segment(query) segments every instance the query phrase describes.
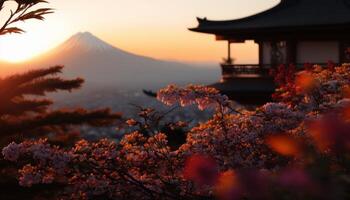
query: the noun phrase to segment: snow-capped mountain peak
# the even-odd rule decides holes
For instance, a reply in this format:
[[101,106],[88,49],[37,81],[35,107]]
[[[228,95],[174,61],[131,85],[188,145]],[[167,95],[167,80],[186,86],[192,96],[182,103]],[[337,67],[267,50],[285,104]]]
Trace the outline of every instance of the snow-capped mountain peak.
[[79,48],[78,49],[86,51],[106,51],[115,49],[114,47],[100,39],[93,35],[92,33],[88,32],[80,32],[74,35],[61,45],[60,49],[64,50],[75,49]]

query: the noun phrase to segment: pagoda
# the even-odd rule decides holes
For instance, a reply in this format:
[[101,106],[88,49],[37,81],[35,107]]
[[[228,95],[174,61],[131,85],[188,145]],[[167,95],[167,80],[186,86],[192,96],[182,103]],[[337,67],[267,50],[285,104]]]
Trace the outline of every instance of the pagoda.
[[[273,78],[269,74],[270,70],[282,64],[288,65],[293,64],[300,68],[306,63],[325,65],[329,61],[336,63],[343,63],[350,62],[350,58],[348,51],[350,44],[350,0],[283,0],[273,8],[251,16],[239,19],[223,21],[214,21],[203,18],[197,18],[199,23],[198,27],[189,29],[191,31],[215,35],[216,40],[222,40],[227,41],[228,47],[228,54],[226,60],[221,64],[222,74],[222,81],[213,85],[213,86],[227,94],[233,99],[239,102],[257,104],[269,101],[271,95],[275,89]],[[259,64],[234,64],[231,54],[231,45],[234,43],[242,43],[248,40],[254,40],[259,47]]]

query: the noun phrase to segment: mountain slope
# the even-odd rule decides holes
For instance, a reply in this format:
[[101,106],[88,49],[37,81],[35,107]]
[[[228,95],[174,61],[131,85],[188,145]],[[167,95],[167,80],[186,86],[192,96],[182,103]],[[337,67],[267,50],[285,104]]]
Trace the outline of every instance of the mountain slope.
[[210,69],[201,69],[180,63],[163,61],[133,54],[117,48],[101,40],[90,33],[86,32],[82,33],[78,33],[56,48],[36,58],[25,64],[29,66],[42,67],[60,64],[66,66],[64,73],[66,77],[83,77],[87,82],[87,84],[97,84],[126,87],[156,87],[171,83],[209,82],[217,80],[218,76],[218,70]]

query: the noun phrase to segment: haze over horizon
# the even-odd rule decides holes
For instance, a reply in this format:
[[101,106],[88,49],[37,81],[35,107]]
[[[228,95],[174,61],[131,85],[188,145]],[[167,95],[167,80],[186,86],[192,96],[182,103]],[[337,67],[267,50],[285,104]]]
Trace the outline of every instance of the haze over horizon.
[[[219,20],[239,18],[265,10],[277,4],[278,0],[259,1],[255,0],[244,1],[238,0],[222,0],[218,1],[202,0],[181,0],[174,2],[165,2],[160,0],[146,1],[129,0],[131,1],[111,0],[90,1],[88,5],[84,0],[69,1],[65,0],[52,0],[49,6],[55,9],[55,14],[47,16],[45,23],[31,22],[20,25],[27,31],[21,35],[11,35],[0,38],[0,59],[15,62],[22,61],[45,52],[61,43],[76,32],[85,31],[91,32],[98,37],[119,48],[136,54],[164,60],[170,60],[188,63],[218,63],[226,54],[226,42],[216,42],[213,36],[191,32],[186,29],[197,25],[196,16]],[[233,45],[233,57],[238,58],[237,63],[248,63],[256,61],[255,53],[256,49],[254,42],[245,45],[239,44]]]
[[[14,66],[19,66],[26,63],[39,59],[52,51],[63,45],[73,38],[80,35],[90,35],[107,44],[114,48],[116,48],[127,53],[133,54],[137,56],[141,56],[146,57],[157,60],[162,61],[177,62],[183,64],[188,64],[194,67],[199,66],[208,67],[212,68],[213,67],[217,67],[218,61],[209,62],[203,61],[191,61],[172,59],[165,59],[157,58],[128,51],[124,49],[119,48],[119,47],[109,43],[101,38],[97,37],[94,32],[88,31],[80,31],[71,35],[66,38],[61,42],[52,47],[49,48],[39,53],[24,60],[14,61],[6,59],[0,57],[0,63],[5,63]],[[97,43],[96,42],[95,44],[93,40],[91,44],[91,48],[95,48],[94,45],[102,45]]]
[[61,65],[65,66],[63,73],[64,77],[69,78],[81,77],[85,79],[86,83],[89,87],[103,87],[110,86],[130,89],[134,88],[142,89],[143,87],[150,88],[159,88],[165,85],[175,83],[179,84],[198,83],[212,83],[219,79],[219,68],[206,69],[184,64],[177,62],[165,61],[128,52],[112,45],[102,40],[89,32],[79,32],[68,39],[53,49],[28,61],[19,64],[3,63],[0,69],[0,77],[17,73],[26,72],[26,71],[49,66]]

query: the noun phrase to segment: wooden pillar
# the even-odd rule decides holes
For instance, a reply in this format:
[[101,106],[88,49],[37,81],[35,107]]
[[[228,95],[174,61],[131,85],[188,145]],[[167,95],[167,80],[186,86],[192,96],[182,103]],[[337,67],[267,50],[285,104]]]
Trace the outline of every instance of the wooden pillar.
[[290,40],[286,42],[287,48],[287,52],[285,53],[287,53],[286,57],[287,56],[286,61],[287,63],[285,64],[297,64],[296,61],[297,57],[296,59],[297,51],[296,53],[297,49],[297,44],[295,40]]
[[339,43],[339,62],[342,63],[350,63],[350,52],[348,51],[350,47],[350,40],[340,40]]
[[338,41],[339,45],[339,50],[338,48],[339,54],[339,63],[343,63],[346,62],[346,46],[344,41],[342,40],[340,40]]
[[227,60],[228,64],[232,64],[231,51],[231,41],[228,41],[228,51]]
[[259,64],[260,68],[262,68],[264,64],[264,57],[263,52],[264,54],[263,49],[263,42],[259,41],[255,43],[259,44],[258,45],[259,51]]
[[270,64],[272,68],[277,68],[278,65],[282,63],[279,63],[278,60],[278,48],[277,41],[273,40],[271,40],[270,43],[271,47],[270,58]]

